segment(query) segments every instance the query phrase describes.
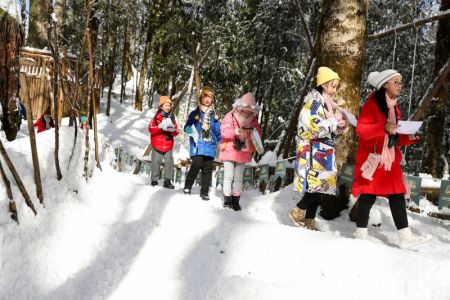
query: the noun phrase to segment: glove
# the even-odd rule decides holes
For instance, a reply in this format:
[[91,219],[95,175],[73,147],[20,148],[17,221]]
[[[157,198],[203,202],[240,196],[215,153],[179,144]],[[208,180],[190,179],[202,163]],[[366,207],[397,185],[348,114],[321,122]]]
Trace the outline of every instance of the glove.
[[334,132],[334,130],[335,132],[338,126],[338,123],[336,119],[337,118],[331,117],[326,120],[329,122],[330,130]]
[[185,131],[188,135],[193,133],[193,131],[192,126],[187,126],[185,129]]
[[161,129],[163,129],[163,125],[161,122],[159,125],[158,123],[158,128]]

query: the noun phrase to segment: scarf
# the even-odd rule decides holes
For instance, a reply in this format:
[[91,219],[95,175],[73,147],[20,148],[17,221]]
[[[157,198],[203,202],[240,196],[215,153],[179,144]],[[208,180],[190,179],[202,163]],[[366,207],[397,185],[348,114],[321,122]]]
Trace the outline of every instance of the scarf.
[[244,115],[239,109],[235,109],[234,108],[233,115],[237,121],[239,126],[243,128],[250,128],[251,126],[252,121],[255,117],[255,114],[252,114],[248,116]]
[[345,129],[345,128],[347,124],[342,115],[340,112],[334,113],[339,107],[337,103],[333,101],[333,99],[329,96],[323,93],[322,98],[323,98],[326,109],[324,110],[326,118],[334,117],[337,121],[338,123],[338,127],[341,129]]
[[[390,133],[386,133],[384,137],[383,147],[381,155],[381,159],[380,163],[382,167],[383,166],[386,171],[390,171],[393,163],[395,159],[395,146],[389,147],[391,148],[388,147],[389,139],[389,134],[392,134]],[[397,99],[391,99],[386,93],[386,101],[388,109],[389,109],[388,114],[387,122],[389,123],[396,124],[397,122],[395,112],[395,107],[397,103]]]
[[171,111],[170,111],[167,113],[161,110],[161,115],[163,116],[163,120],[165,118],[171,118]]
[[204,114],[203,118],[201,122],[201,139],[206,142],[211,142],[212,138],[211,131],[211,122],[210,117],[214,110],[214,109],[213,105],[212,105],[208,107],[200,104],[199,106],[200,110],[204,112]]

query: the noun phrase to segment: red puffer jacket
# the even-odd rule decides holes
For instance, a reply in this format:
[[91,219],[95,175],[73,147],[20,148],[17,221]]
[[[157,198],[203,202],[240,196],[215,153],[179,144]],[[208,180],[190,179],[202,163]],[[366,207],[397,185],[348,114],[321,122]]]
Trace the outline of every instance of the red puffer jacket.
[[[42,116],[38,118],[36,122],[34,123],[34,127],[37,127],[37,133],[39,133],[46,130],[46,123],[44,119],[44,115],[42,115]],[[50,125],[53,129],[55,127],[54,123],[52,118],[51,117]]]
[[157,127],[163,121],[163,117],[160,111],[155,116],[151,121],[148,128],[151,136],[151,144],[153,148],[157,150],[162,152],[166,152],[172,150],[174,143],[174,137],[179,134],[178,130],[178,126],[174,117],[172,120],[175,126],[175,131],[173,132],[165,131]]
[[[379,109],[372,92],[363,107],[357,123],[356,132],[358,136],[358,147],[356,157],[354,180],[352,187],[352,194],[356,197],[362,194],[373,194],[383,196],[390,194],[399,194],[407,192],[402,180],[402,170],[400,164],[402,157],[399,147],[413,144],[416,142],[409,140],[408,135],[399,134],[399,140],[395,150],[395,158],[390,171],[385,171],[383,167],[377,168],[373,176],[373,180],[370,181],[362,177],[361,166],[366,160],[369,154],[376,148],[376,152],[380,154],[382,150],[383,146],[385,132],[384,128],[387,118]],[[395,107],[398,119],[401,120],[401,113],[398,106]]]

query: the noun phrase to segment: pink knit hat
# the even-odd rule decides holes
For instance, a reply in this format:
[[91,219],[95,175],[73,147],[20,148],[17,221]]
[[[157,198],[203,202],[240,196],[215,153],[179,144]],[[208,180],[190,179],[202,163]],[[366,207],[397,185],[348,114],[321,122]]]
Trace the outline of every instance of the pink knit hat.
[[258,113],[260,109],[256,102],[254,95],[251,93],[249,92],[245,94],[239,99],[234,102],[233,107],[237,109],[242,109],[251,110],[256,114]]

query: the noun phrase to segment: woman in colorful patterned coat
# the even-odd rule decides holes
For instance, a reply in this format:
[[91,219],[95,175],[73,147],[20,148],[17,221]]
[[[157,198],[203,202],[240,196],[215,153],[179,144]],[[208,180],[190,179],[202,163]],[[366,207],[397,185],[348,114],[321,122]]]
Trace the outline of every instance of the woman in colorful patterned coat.
[[299,119],[297,138],[297,157],[295,167],[295,172],[294,189],[303,194],[302,199],[298,202],[296,207],[288,215],[295,225],[301,226],[302,221],[308,229],[317,230],[315,218],[318,207],[321,194],[331,194],[335,195],[337,191],[337,170],[335,160],[334,137],[346,129],[347,123],[338,110],[338,106],[332,99],[339,87],[340,79],[337,73],[326,67],[319,67],[317,77],[317,84],[315,89],[308,93],[304,100],[304,105],[301,111]]

